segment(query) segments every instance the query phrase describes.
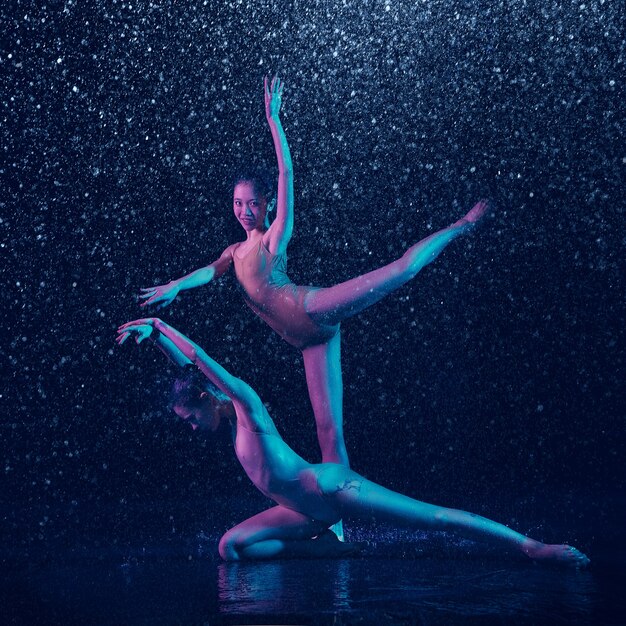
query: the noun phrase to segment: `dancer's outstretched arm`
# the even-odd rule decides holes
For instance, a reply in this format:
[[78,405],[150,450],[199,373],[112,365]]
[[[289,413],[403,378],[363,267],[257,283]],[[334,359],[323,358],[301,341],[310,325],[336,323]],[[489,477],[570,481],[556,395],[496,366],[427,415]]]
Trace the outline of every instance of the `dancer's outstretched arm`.
[[[164,336],[183,357],[200,369],[207,378],[232,400],[239,417],[241,409],[243,415],[253,422],[261,412],[262,403],[255,391],[246,383],[231,374],[213,359],[199,346],[187,337],[169,325],[158,318],[143,318],[121,325],[118,330],[119,336],[118,343],[122,344],[132,332],[138,332],[137,342],[139,343],[152,333],[147,332],[147,328],[154,329]],[[165,353],[176,362],[171,353]],[[169,346],[166,340],[162,345]]]
[[176,297],[180,291],[201,286],[206,284],[225,273],[229,268],[232,262],[232,256],[235,243],[224,250],[221,256],[214,262],[187,275],[166,284],[141,289],[142,293],[139,297],[145,300],[140,306],[144,307],[148,305],[158,304],[159,309],[168,306]]
[[293,170],[291,156],[286,137],[279,116],[283,87],[283,82],[275,75],[270,84],[266,76],[264,84],[266,117],[271,131],[276,152],[279,173],[277,195],[276,217],[268,231],[268,249],[273,254],[278,254],[285,251],[293,232],[294,214]]

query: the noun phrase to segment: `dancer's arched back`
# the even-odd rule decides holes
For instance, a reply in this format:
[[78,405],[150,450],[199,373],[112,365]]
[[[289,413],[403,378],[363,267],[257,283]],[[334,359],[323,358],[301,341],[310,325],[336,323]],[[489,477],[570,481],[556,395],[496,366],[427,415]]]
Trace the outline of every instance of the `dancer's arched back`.
[[279,116],[283,86],[276,76],[269,85],[266,77],[264,86],[266,115],[275,145],[279,172],[276,202],[276,216],[270,227],[267,215],[275,206],[260,176],[243,175],[235,182],[233,202],[234,213],[246,233],[246,240],[229,246],[216,261],[188,275],[164,285],[142,289],[143,306],[155,304],[164,307],[171,303],[180,291],[203,285],[222,275],[233,265],[238,279],[246,294],[246,301],[252,310],[289,343],[302,351],[309,394],[314,413],[323,461],[349,465],[343,434],[343,390],[340,357],[340,323],[375,303],[413,278],[424,266],[433,261],[451,241],[471,228],[485,213],[487,205],[484,201],[477,203],[462,219],[413,245],[397,260],[366,274],[327,288],[296,286],[287,275],[287,248],[292,235],[294,222],[294,199],[292,161],[285,134]]

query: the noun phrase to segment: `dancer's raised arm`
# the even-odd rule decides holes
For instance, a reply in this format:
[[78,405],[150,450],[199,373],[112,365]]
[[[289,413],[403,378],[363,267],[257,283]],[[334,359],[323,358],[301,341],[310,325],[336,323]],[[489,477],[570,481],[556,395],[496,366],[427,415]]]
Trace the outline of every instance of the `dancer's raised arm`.
[[262,403],[255,391],[246,383],[231,374],[207,354],[203,349],[190,339],[169,325],[158,318],[142,318],[124,324],[118,328],[118,343],[122,344],[133,332],[137,332],[137,344],[142,341],[153,333],[153,329],[162,335],[164,339],[156,338],[156,342],[166,355],[179,365],[191,363],[197,366],[210,381],[231,399],[236,409],[242,409],[245,415],[252,420],[261,413]]
[[279,115],[283,88],[283,84],[276,75],[269,84],[267,76],[264,81],[265,103],[266,117],[271,131],[276,152],[279,172],[277,194],[276,217],[268,231],[268,248],[272,254],[278,254],[285,251],[293,232],[294,212],[293,169],[290,151],[287,142],[286,136],[281,123]]
[[174,300],[180,291],[197,287],[204,285],[210,282],[215,278],[219,277],[228,270],[232,262],[232,255],[235,245],[233,244],[224,250],[222,254],[217,260],[210,264],[176,280],[171,281],[167,284],[141,289],[142,293],[139,297],[145,300],[140,306],[144,307],[148,305],[158,304],[159,309],[166,307]]

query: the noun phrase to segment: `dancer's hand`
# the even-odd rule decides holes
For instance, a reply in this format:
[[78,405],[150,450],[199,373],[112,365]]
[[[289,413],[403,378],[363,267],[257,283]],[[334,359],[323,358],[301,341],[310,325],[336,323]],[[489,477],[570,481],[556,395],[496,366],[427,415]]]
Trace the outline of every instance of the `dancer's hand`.
[[164,285],[141,289],[142,293],[138,297],[146,300],[139,305],[142,307],[149,305],[158,304],[158,309],[161,309],[169,305],[176,297],[179,293],[180,289],[175,281],[173,281]]
[[270,84],[267,75],[264,80],[265,105],[266,117],[268,120],[278,118],[282,99],[283,84],[278,76],[274,76]]
[[489,206],[488,200],[481,200],[475,204],[469,212],[464,216],[463,220],[467,223],[473,224],[479,221],[483,217],[487,210]]
[[118,336],[116,339],[117,343],[121,346],[135,331],[136,335],[136,343],[138,344],[148,337],[152,334],[153,329],[160,320],[157,318],[143,318],[128,322],[120,326],[117,330]]
[[116,342],[121,345],[136,331],[136,343],[138,344],[151,335],[153,327],[148,325],[131,325],[122,330],[118,328]]

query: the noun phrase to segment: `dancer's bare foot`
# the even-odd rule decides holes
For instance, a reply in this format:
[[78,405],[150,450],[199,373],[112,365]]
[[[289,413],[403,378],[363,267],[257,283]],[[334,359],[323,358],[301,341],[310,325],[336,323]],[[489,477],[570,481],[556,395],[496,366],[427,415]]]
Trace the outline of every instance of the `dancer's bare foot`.
[[523,549],[526,554],[534,560],[554,563],[577,568],[586,567],[590,562],[589,558],[584,554],[575,548],[571,546],[563,544],[546,544],[530,540],[533,542],[526,545]]
[[454,224],[460,226],[466,225],[469,226],[475,224],[483,217],[487,210],[489,206],[488,200],[481,200],[475,204],[465,216]]
[[345,541],[345,537],[343,528],[343,524],[342,520],[340,520],[328,528],[333,532],[337,537],[339,541],[343,542]]

